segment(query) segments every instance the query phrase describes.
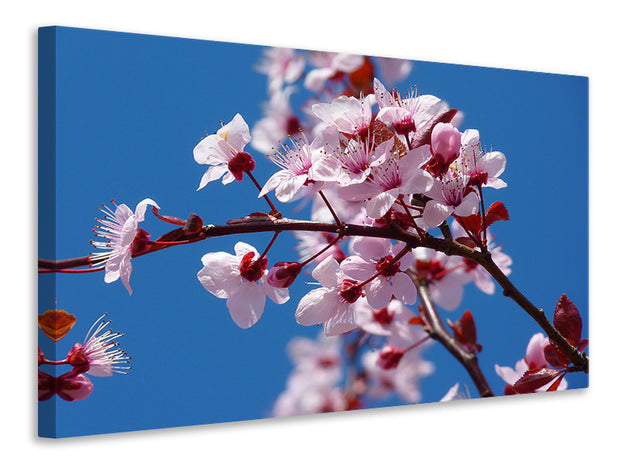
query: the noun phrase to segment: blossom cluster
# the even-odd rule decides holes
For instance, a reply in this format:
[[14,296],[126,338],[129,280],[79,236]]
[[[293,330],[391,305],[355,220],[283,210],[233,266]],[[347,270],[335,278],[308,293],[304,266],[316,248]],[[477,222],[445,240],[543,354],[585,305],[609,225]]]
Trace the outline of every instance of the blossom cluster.
[[[483,293],[494,294],[495,282],[480,262],[386,237],[388,230],[423,239],[431,236],[436,227],[445,238],[487,255],[504,275],[510,275],[512,260],[496,242],[490,228],[495,222],[509,219],[506,207],[499,201],[485,207],[484,192],[504,188],[505,155],[485,148],[476,129],[460,129],[464,115],[435,95],[419,94],[415,86],[404,93],[387,87],[409,75],[411,62],[393,59],[374,59],[356,55],[314,52],[305,55],[295,50],[269,48],[257,70],[267,76],[269,102],[265,104],[263,117],[251,128],[240,113],[195,145],[193,159],[207,168],[196,186],[199,191],[218,180],[226,186],[249,178],[258,188],[257,201],[266,200],[270,213],[255,212],[227,224],[278,221],[283,215],[270,199],[309,208],[312,223],[336,225],[329,232],[316,228],[294,230],[299,258],[291,261],[272,260],[271,248],[281,231],[274,230],[273,240],[261,251],[246,242],[236,242],[233,253],[222,251],[205,253],[196,278],[211,295],[224,300],[234,324],[246,330],[259,322],[268,300],[281,305],[290,301],[289,289],[302,273],[312,278],[303,297],[295,305],[294,319],[302,326],[323,326],[318,340],[294,339],[288,348],[295,368],[274,410],[276,417],[357,408],[366,400],[395,394],[408,403],[420,402],[419,379],[431,374],[435,367],[420,355],[429,341],[427,322],[416,311],[422,286],[436,305],[447,312],[459,308],[467,284],[472,283]],[[158,203],[147,197],[132,210],[124,204],[101,208],[104,214],[94,231],[101,240],[91,241],[101,251],[90,255],[89,266],[105,271],[105,283],[120,279],[130,294],[131,260],[146,253],[207,238],[207,228],[196,214],[185,220],[160,214]],[[554,389],[564,389],[567,364],[560,354],[551,361],[540,357],[540,350],[552,345],[538,334],[515,369],[497,367],[497,372],[511,387],[524,376],[555,380]],[[457,341],[471,354],[481,350],[470,311],[452,327]],[[149,206],[157,218],[178,227],[155,240],[140,225]],[[275,165],[273,174],[262,184],[253,175],[257,163],[249,148],[262,153]],[[301,88],[308,94],[297,112],[293,109],[292,98]],[[347,224],[375,231],[364,235],[347,235]],[[457,383],[442,400],[450,400],[464,397]],[[550,364],[565,371],[538,372]]]

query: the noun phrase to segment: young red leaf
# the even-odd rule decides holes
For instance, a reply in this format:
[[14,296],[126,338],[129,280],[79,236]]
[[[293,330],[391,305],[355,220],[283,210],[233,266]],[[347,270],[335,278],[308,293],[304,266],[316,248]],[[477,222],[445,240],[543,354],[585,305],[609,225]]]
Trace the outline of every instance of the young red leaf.
[[554,325],[559,332],[574,346],[577,347],[581,339],[582,325],[582,320],[576,307],[568,297],[563,293],[556,306],[554,314]]
[[493,223],[497,221],[509,221],[509,215],[506,208],[504,204],[500,202],[494,202],[487,210],[485,213],[485,221],[487,228]]
[[547,392],[557,391],[558,388],[560,384],[566,373],[567,372],[563,372],[553,383],[547,390]]
[[551,368],[538,368],[526,371],[522,377],[513,384],[513,388],[518,394],[532,393],[543,386],[549,383],[558,376],[562,372]]
[[161,220],[168,223],[181,226],[185,224],[185,221],[179,218],[171,216],[164,215],[160,215],[159,213],[159,209],[153,205],[152,210],[154,215]]
[[481,350],[483,348],[477,342],[477,337],[476,328],[472,313],[467,309],[462,316],[461,319],[454,323],[448,320],[448,324],[453,330],[455,338],[472,353],[474,353]]
[[477,247],[477,245],[474,240],[473,240],[469,237],[460,237],[455,239],[455,241],[459,243],[468,247],[473,248]]
[[554,344],[551,343],[545,346],[544,351],[545,359],[552,367],[560,369],[565,368],[569,366],[570,362],[562,353],[557,350]]

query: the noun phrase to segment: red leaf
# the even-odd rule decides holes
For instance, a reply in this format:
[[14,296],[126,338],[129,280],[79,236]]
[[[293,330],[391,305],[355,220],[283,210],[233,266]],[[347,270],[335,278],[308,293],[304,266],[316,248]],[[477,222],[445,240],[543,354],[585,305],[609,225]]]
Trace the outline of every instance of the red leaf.
[[577,347],[581,339],[582,325],[582,320],[576,307],[568,297],[563,293],[556,306],[554,314],[554,325],[556,328],[573,346]]
[[561,369],[569,366],[569,360],[560,352],[556,348],[555,344],[551,343],[545,346],[544,351],[545,358],[552,367]]
[[549,383],[560,374],[560,371],[549,368],[538,368],[526,371],[522,377],[513,384],[513,388],[518,394],[533,393],[537,389]]
[[471,352],[480,351],[482,347],[477,344],[477,337],[476,328],[472,313],[467,309],[462,316],[455,324],[448,320],[448,324],[452,329],[457,340]]
[[565,372],[561,374],[557,379],[547,390],[547,392],[557,391],[558,388],[562,380],[566,373]]
[[486,226],[489,227],[493,223],[500,220],[505,221],[509,221],[509,215],[506,208],[503,203],[499,202],[494,202],[487,210],[485,214],[485,218]]

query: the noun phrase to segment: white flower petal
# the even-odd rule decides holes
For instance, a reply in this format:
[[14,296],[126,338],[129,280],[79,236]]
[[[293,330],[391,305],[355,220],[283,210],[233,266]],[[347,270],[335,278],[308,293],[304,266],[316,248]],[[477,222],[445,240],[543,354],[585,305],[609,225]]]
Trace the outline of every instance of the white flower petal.
[[266,299],[264,290],[256,283],[243,282],[237,289],[230,293],[226,303],[233,321],[240,327],[244,329],[251,327],[259,320],[263,313]]

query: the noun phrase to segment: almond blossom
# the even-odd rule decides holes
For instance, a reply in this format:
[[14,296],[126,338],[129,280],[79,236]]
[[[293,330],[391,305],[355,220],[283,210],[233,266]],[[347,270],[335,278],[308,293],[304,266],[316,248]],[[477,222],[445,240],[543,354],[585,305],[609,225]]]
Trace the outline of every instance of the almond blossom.
[[400,301],[397,299],[392,299],[384,308],[376,309],[369,305],[366,298],[362,297],[356,302],[352,306],[355,312],[355,319],[356,323],[361,329],[370,334],[381,336],[390,336],[395,332],[399,331],[398,327],[403,325],[408,326],[411,318],[415,316],[413,312]]
[[235,180],[242,180],[244,172],[253,170],[255,165],[253,158],[243,150],[250,141],[251,137],[248,125],[240,114],[236,114],[232,121],[222,127],[214,134],[207,136],[194,148],[193,153],[195,161],[200,164],[211,165],[201,179],[198,190],[202,189],[210,182],[222,178],[222,184],[228,184]]
[[91,253],[91,263],[96,264],[105,263],[105,273],[104,282],[109,283],[114,282],[120,278],[130,295],[133,292],[129,282],[132,269],[131,259],[134,252],[141,248],[142,243],[149,235],[137,225],[145,219],[146,208],[150,205],[159,209],[158,205],[152,200],[147,198],[143,200],[136,206],[135,213],[125,204],[118,205],[114,211],[105,206],[101,209],[104,213],[104,219],[96,219],[99,223],[94,230],[96,235],[108,240],[107,242],[97,241],[91,241],[92,245],[106,251]]
[[227,307],[234,322],[243,329],[253,326],[262,316],[267,296],[278,305],[290,300],[287,288],[277,288],[270,286],[267,282],[267,257],[260,257],[256,249],[250,245],[242,242],[237,242],[234,248],[235,255],[222,252],[208,253],[202,257],[203,268],[197,274],[198,279],[205,289],[218,298],[225,299]]

